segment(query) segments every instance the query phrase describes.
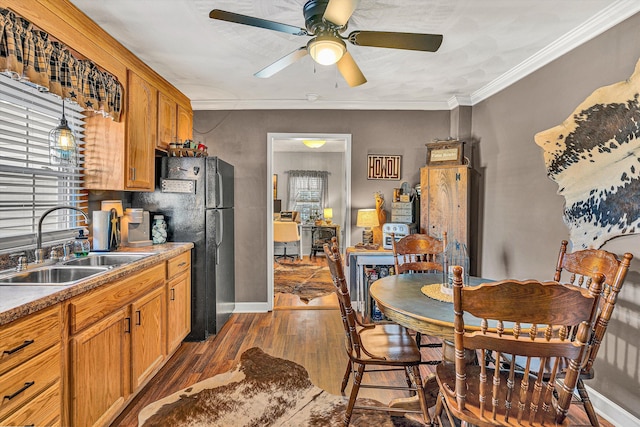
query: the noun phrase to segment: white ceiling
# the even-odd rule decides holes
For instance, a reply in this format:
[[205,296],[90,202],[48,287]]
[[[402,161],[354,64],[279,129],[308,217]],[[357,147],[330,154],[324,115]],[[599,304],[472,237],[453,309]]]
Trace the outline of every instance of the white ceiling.
[[306,0],[70,0],[78,7],[125,46],[191,99],[194,109],[282,109],[286,108],[333,109],[449,109],[459,105],[472,105],[484,99],[573,48],[640,11],[639,0],[361,0],[349,23],[348,33],[355,30],[414,32],[443,34],[444,40],[440,49],[435,53],[357,46],[347,43],[347,48],[368,80],[364,85],[350,89],[334,66],[318,66],[307,56],[267,80],[254,77],[254,73],[307,43],[309,38],[210,19],[209,12],[215,8],[305,28],[302,7]]

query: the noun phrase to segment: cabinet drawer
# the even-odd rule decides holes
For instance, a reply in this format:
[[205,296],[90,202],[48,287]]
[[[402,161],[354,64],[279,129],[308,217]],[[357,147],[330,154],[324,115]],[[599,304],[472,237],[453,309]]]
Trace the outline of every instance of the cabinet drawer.
[[165,276],[165,264],[161,263],[131,277],[106,285],[74,298],[70,303],[70,326],[72,335],[77,332],[105,317],[164,282]]
[[0,421],[0,425],[15,426],[39,426],[56,427],[61,425],[61,404],[60,381],[56,381],[55,383],[33,399],[28,403],[6,418]]
[[60,342],[48,350],[0,376],[0,394],[3,398],[0,404],[0,419],[11,411],[21,407],[32,401],[37,395],[52,384],[60,379],[61,375],[61,349]]
[[60,341],[61,331],[61,314],[60,305],[56,305],[0,327],[0,374],[4,373],[18,365],[30,359]]
[[182,254],[175,257],[167,261],[167,278],[171,279],[189,268],[190,268],[190,252],[188,251]]

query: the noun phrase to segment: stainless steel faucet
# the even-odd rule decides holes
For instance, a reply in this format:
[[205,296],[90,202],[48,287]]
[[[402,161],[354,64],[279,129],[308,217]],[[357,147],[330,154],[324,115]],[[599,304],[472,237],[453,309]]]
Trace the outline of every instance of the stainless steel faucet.
[[85,212],[80,209],[73,206],[58,206],[50,209],[44,212],[39,219],[38,224],[36,239],[35,262],[38,263],[42,263],[44,260],[44,252],[42,248],[42,224],[45,217],[50,213],[57,210],[65,209],[74,210],[82,214],[85,220],[87,225],[91,222],[88,216]]

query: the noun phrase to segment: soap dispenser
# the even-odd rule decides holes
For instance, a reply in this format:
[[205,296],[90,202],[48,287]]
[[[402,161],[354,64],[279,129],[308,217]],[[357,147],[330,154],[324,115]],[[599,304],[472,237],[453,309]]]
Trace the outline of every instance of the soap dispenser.
[[74,244],[74,254],[76,258],[87,256],[90,251],[90,243],[87,236],[84,235],[84,230],[80,229],[78,235],[75,239]]

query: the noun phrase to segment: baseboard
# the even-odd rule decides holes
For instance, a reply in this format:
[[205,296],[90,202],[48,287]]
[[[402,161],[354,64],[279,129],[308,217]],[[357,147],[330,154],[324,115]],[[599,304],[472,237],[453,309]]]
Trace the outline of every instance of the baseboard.
[[640,420],[630,413],[603,395],[591,388],[587,386],[586,387],[589,397],[598,415],[610,422],[615,426],[640,426]]
[[236,302],[235,306],[234,313],[261,313],[270,311],[269,303],[265,302],[246,302],[240,303]]

